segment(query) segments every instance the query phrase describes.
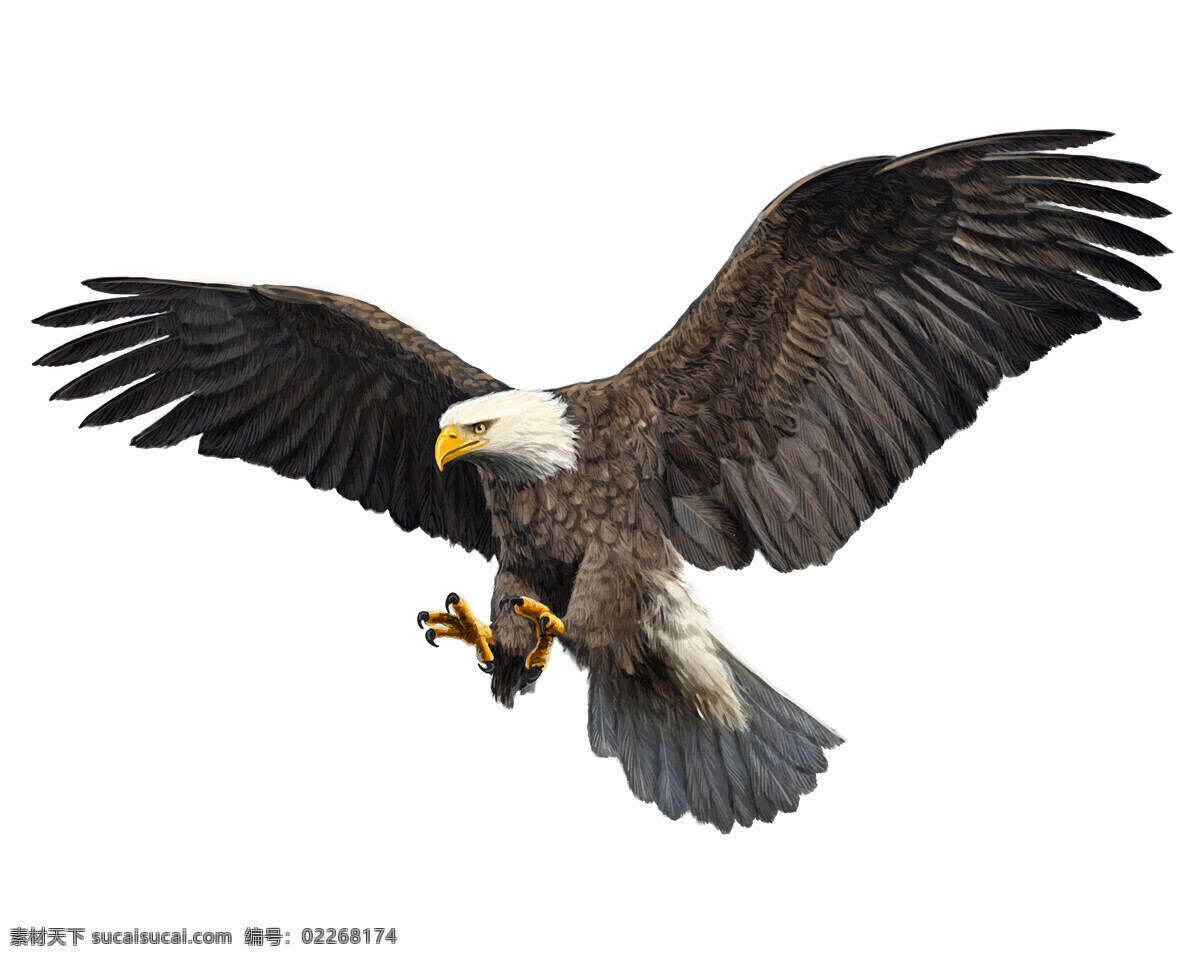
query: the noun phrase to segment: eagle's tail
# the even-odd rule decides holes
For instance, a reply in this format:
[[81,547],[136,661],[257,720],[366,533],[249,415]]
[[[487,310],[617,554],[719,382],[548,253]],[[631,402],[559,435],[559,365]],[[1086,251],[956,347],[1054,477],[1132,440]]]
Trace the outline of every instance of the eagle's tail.
[[593,750],[599,757],[619,757],[633,793],[646,802],[653,802],[672,820],[687,813],[728,833],[736,822],[748,827],[756,820],[771,822],[780,811],[795,811],[800,796],[816,789],[816,775],[827,768],[823,751],[841,744],[842,738],[769,685],[721,645],[717,651],[741,706],[741,724],[702,715],[682,694],[664,695],[661,684],[651,685],[643,675],[591,672],[589,694],[589,734]]

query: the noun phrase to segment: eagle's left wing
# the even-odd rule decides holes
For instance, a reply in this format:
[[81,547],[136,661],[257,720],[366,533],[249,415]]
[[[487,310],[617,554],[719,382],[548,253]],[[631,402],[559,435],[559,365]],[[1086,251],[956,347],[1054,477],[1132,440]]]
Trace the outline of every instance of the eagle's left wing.
[[459,400],[505,389],[504,385],[375,306],[343,296],[295,287],[231,285],[123,278],[87,281],[86,285],[101,292],[128,295],[64,307],[34,320],[45,326],[68,327],[123,319],[75,339],[37,360],[42,365],[72,364],[126,351],[76,378],[54,394],[55,400],[89,397],[122,387],[128,388],[92,412],[81,425],[97,426],[132,418],[177,401],[181,401],[131,440],[138,447],[170,446],[199,433],[199,453],[212,457],[238,458],[339,493],[373,511],[387,511],[405,531],[416,528],[493,557],[497,543],[476,470],[438,472],[432,455],[441,412]]
[[612,380],[589,386],[592,390],[638,390],[651,396],[661,415],[671,541],[687,560],[705,569],[746,566],[757,550],[778,570],[825,562],[947,437],[972,422],[991,389],[1070,337],[1098,326],[1102,316],[1129,320],[1138,310],[1089,276],[1145,291],[1158,288],[1152,276],[1104,247],[1146,255],[1167,253],[1165,246],[1134,228],[1075,208],[1139,217],[1161,217],[1167,211],[1138,196],[1081,181],[1149,182],[1158,175],[1142,165],[1094,157],[1044,152],[1088,144],[1108,134],[1066,129],[1009,134],[946,145],[903,157],[874,157],[829,168],[797,183],[763,211],[722,270],[669,333]]

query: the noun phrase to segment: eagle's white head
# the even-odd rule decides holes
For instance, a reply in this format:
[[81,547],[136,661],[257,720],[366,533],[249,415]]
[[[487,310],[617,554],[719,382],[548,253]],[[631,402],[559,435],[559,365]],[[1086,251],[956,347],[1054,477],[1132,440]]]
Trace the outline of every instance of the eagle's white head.
[[576,443],[578,428],[566,416],[567,404],[563,399],[542,391],[508,390],[462,401],[448,408],[439,419],[441,430],[435,445],[435,459],[440,470],[453,460],[468,455],[486,472],[503,479],[519,482],[543,480],[561,470],[574,469],[577,460]]

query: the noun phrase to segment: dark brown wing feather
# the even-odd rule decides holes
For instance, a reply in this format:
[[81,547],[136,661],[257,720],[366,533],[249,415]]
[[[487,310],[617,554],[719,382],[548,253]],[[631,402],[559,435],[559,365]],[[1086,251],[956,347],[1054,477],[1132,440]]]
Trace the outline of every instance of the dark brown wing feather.
[[747,565],[757,548],[776,569],[788,570],[825,562],[916,468],[954,432],[970,424],[991,389],[1073,335],[1097,327],[1102,316],[1125,320],[1139,315],[1135,307],[1089,276],[1147,291],[1159,286],[1149,274],[1099,245],[1151,256],[1168,250],[1135,228],[1071,208],[1156,218],[1168,212],[1141,197],[1082,181],[1149,182],[1158,175],[1142,165],[1092,157],[1043,153],[1087,144],[1108,134],[1071,130],[1019,133],[951,144],[901,158],[869,158],[826,169],[793,186],[763,212],[716,278],[669,333],[616,377],[588,389],[633,389],[651,394],[666,423],[664,478],[672,506],[671,540],[686,559],[704,568]]
[[123,319],[73,340],[36,361],[43,365],[70,364],[128,350],[76,378],[54,394],[56,400],[89,397],[122,387],[129,388],[93,411],[82,425],[103,425],[149,412],[179,399],[180,403],[132,439],[136,447],[170,446],[199,433],[201,454],[245,460],[338,492],[374,511],[387,511],[405,531],[418,528],[491,557],[496,553],[495,537],[475,470],[438,472],[432,456],[441,411],[460,399],[505,389],[504,385],[371,304],[336,295],[293,287],[250,287],[126,278],[87,281],[93,290],[126,296],[74,305],[44,315],[33,322],[58,328]]

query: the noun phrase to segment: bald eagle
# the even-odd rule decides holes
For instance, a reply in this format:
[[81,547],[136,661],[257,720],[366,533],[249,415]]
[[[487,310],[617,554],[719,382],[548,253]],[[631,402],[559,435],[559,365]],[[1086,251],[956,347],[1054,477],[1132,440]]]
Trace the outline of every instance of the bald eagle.
[[800,796],[813,790],[839,735],[775,690],[730,652],[682,579],[684,566],[743,568],[759,553],[780,572],[824,563],[952,433],[971,424],[990,390],[1077,333],[1138,315],[1137,308],[1090,277],[1151,291],[1158,282],[1110,249],[1151,256],[1169,252],[1145,232],[1086,211],[1151,218],[1168,212],[1143,198],[1092,182],[1145,183],[1158,175],[1141,164],[1050,151],[1080,147],[1109,135],[1095,131],[1059,130],[1007,134],[945,145],[904,156],[869,157],[823,169],[789,187],[761,213],[715,278],[664,337],[611,378],[550,389],[512,389],[369,303],[292,286],[245,286],[127,278],[86,281],[91,289],[121,296],[55,309],[34,322],[57,328],[121,320],[71,341],[36,362],[56,366],[120,354],[65,385],[52,398],[77,399],[128,387],[87,416],[82,426],[106,425],[180,402],[131,440],[136,447],[166,447],[198,434],[200,454],[246,460],[357,501],[366,508],[499,562],[486,619],[456,594],[416,618],[431,644],[446,636],[470,644],[497,700],[508,707],[543,674],[556,638],[589,673],[588,731],[594,753],[620,760],[633,793],[675,820],[686,812],[725,831],[795,809]]

